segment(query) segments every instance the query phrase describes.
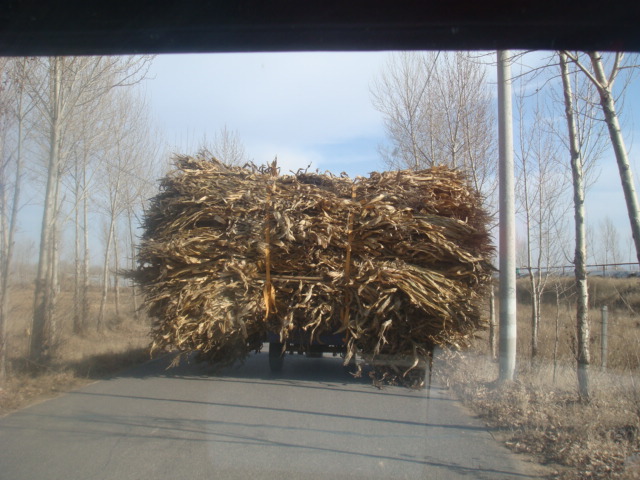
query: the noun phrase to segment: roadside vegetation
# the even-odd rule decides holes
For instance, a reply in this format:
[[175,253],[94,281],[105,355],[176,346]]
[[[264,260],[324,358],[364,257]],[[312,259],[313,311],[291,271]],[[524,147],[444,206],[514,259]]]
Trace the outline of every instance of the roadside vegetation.
[[[74,334],[72,330],[72,291],[60,291],[57,317],[58,327],[53,357],[46,365],[36,364],[29,360],[28,351],[30,340],[30,310],[32,306],[33,289],[23,287],[14,289],[14,307],[12,312],[14,320],[9,328],[7,342],[9,346],[7,365],[6,381],[0,390],[0,415],[91,382],[114,374],[123,369],[149,360],[149,324],[145,317],[135,320],[132,301],[126,299],[122,302],[120,315],[116,314],[113,305],[106,306],[104,328],[99,332],[95,329],[95,318],[90,318],[87,323],[94,326],[82,334]],[[98,288],[92,288],[89,293],[92,310],[97,313],[101,293]]]
[[[497,385],[498,363],[492,358],[487,335],[478,336],[471,349],[463,353],[446,353],[450,361],[438,363],[437,377],[448,386],[495,431],[494,436],[515,452],[534,454],[542,463],[554,465],[556,472],[553,478],[565,480],[590,479],[625,479],[640,478],[640,320],[640,283],[639,279],[594,278],[590,280],[590,304],[591,348],[593,353],[591,369],[591,402],[580,402],[577,393],[575,319],[575,294],[569,286],[572,279],[560,278],[550,282],[564,292],[558,301],[553,289],[543,297],[537,358],[532,362],[530,345],[531,325],[528,293],[523,279],[518,283],[518,362],[516,380],[511,384]],[[608,345],[607,368],[602,370],[601,343],[601,308],[608,305]]]

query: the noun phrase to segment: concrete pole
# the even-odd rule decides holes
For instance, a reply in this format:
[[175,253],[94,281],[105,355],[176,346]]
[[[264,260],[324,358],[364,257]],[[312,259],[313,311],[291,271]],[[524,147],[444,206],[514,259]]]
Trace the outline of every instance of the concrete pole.
[[499,132],[499,272],[500,291],[499,296],[500,311],[499,322],[499,382],[513,381],[515,372],[517,327],[516,318],[516,269],[515,214],[514,166],[513,153],[512,107],[511,80],[510,76],[509,51],[498,51],[498,110]]

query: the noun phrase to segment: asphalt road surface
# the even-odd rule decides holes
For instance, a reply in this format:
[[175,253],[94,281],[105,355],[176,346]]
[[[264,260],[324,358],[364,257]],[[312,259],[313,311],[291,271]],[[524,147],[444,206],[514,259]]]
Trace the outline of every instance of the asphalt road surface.
[[312,359],[301,356],[287,356],[282,374],[270,374],[266,352],[252,356],[244,365],[216,372],[209,365],[193,364],[166,370],[168,360],[164,358],[4,417],[0,419],[0,478],[9,480],[166,479],[306,479],[335,478],[364,479],[513,479],[542,478],[539,468],[516,457],[492,438],[491,434],[444,390],[436,387],[419,391],[398,387],[374,388],[368,379],[353,379],[343,372],[339,358]]

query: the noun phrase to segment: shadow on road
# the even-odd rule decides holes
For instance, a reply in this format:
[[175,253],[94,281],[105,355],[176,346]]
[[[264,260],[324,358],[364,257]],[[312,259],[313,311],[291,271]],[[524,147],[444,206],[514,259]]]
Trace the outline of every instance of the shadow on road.
[[[267,438],[253,434],[233,433],[227,430],[236,429],[240,432],[254,432],[264,430],[293,430],[310,440],[319,434],[352,437],[357,444],[358,437],[362,436],[366,439],[369,435],[347,430],[323,429],[306,426],[288,426],[265,422],[257,423],[210,420],[202,418],[188,418],[147,416],[104,415],[93,413],[89,416],[79,417],[75,428],[64,428],[66,416],[52,414],[44,415],[40,424],[51,425],[51,419],[60,426],[40,427],[39,432],[57,436],[62,435],[66,437],[80,435],[87,441],[87,435],[94,435],[102,441],[110,437],[116,440],[125,438],[129,441],[193,442],[198,443],[232,445],[244,447],[275,448],[282,455],[282,448],[297,451],[336,454],[348,465],[349,457],[369,458],[377,462],[386,461],[406,463],[441,468],[457,474],[471,475],[475,478],[490,478],[494,475],[506,475],[510,478],[537,478],[528,474],[477,466],[471,467],[454,463],[447,463],[427,455],[420,458],[413,455],[400,454],[396,455],[374,454],[354,449],[334,448],[310,443],[302,444]],[[288,414],[314,415],[334,417],[340,420],[352,420],[368,422],[397,423],[420,428],[414,432],[415,441],[419,441],[429,429],[454,429],[464,431],[484,430],[480,427],[465,425],[442,425],[433,423],[415,422],[289,409],[269,408],[252,405],[240,405],[215,402],[201,402],[186,400],[177,400],[80,392],[74,392],[70,395],[83,395],[145,401],[175,402],[220,407],[282,412]],[[13,430],[20,427],[8,427]],[[59,423],[55,421],[58,416]]]
[[185,356],[177,365],[172,365],[178,354],[169,354],[145,364],[118,373],[114,378],[131,378],[140,379],[161,377],[176,378],[188,381],[237,383],[263,385],[285,385],[298,388],[341,391],[350,390],[355,386],[360,386],[358,393],[377,395],[388,395],[392,388],[394,396],[414,398],[414,397],[428,395],[433,387],[429,385],[424,389],[420,390],[401,387],[374,387],[369,374],[371,368],[364,367],[360,376],[356,377],[344,370],[341,357],[308,358],[302,355],[287,355],[283,370],[277,373],[271,372],[268,363],[268,353],[261,352],[252,354],[242,363],[227,367],[221,367],[197,361],[194,355]]
[[[296,466],[308,461],[321,463],[327,461],[359,466],[370,472],[378,472],[376,465],[386,462],[390,478],[397,478],[401,472],[434,472],[438,478],[542,478],[535,474],[525,474],[510,461],[495,461],[496,451],[476,447],[493,442],[486,428],[459,411],[457,403],[440,387],[416,391],[401,387],[375,388],[368,377],[354,378],[343,371],[341,358],[307,358],[300,356],[287,357],[282,373],[276,375],[269,371],[268,354],[252,354],[244,364],[221,369],[189,358],[178,366],[170,367],[174,357],[168,355],[123,372],[103,382],[97,382],[60,398],[21,412],[5,420],[2,427],[7,438],[37,438],[47,452],[52,448],[72,452],[81,445],[100,445],[101,451],[126,453],[136,449],[149,453],[149,463],[159,462],[156,456],[168,451],[197,452],[197,459],[215,455],[217,465],[251,469],[264,455],[263,450]],[[244,454],[237,458],[232,451],[236,444]]]
[[267,413],[283,413],[310,416],[326,417],[336,419],[363,421],[387,424],[396,424],[409,426],[428,427],[436,427],[448,429],[459,429],[469,431],[485,431],[488,429],[483,426],[429,423],[425,422],[355,415],[351,415],[331,412],[322,412],[299,409],[271,407],[263,406],[257,404],[246,404],[196,400],[175,398],[155,397],[136,395],[123,395],[107,393],[97,393],[82,391],[76,391],[69,394],[73,396],[80,395],[90,397],[95,397],[120,399],[146,401],[169,402],[178,404],[207,406],[260,411]]

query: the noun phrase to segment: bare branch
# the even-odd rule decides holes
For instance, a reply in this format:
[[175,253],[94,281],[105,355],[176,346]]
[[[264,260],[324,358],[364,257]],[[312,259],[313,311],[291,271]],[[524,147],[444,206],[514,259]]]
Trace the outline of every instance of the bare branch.
[[620,64],[623,57],[623,53],[621,52],[616,52],[615,55],[614,63],[612,66],[610,74],[608,78],[608,84],[609,88],[613,88],[613,84],[617,75],[619,72]]
[[599,90],[605,88],[595,77],[588,68],[585,67],[579,59],[577,54],[575,55],[567,51],[561,52],[567,57],[587,76]]
[[487,88],[485,66],[469,53],[430,52],[421,54],[410,51],[391,55],[385,67],[371,87],[371,94],[374,107],[383,114],[386,131],[392,146],[379,148],[384,160],[390,167],[419,169],[438,164],[444,164],[463,169],[477,188],[490,198],[495,189],[495,170],[496,138],[490,125],[494,123],[490,94]]

